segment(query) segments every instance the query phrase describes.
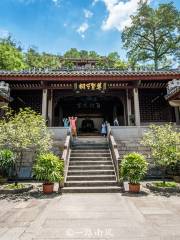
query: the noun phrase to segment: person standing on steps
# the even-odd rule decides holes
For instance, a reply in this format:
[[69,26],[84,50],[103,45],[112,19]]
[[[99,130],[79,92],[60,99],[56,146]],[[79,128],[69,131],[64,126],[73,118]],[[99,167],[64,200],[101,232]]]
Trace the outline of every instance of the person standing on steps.
[[119,126],[119,122],[117,118],[117,116],[114,120],[114,126]]
[[63,118],[63,123],[65,128],[68,128],[69,126],[69,122],[68,118]]
[[106,137],[107,133],[107,129],[106,122],[103,121],[101,127],[101,132],[102,136]]
[[70,135],[71,131],[69,119],[67,118],[63,118],[63,121],[62,119],[64,127],[67,129],[67,134]]
[[72,117],[74,116],[70,117],[69,118],[69,119],[71,131],[73,138],[76,138],[77,136],[77,129],[76,125],[77,121],[77,117]]

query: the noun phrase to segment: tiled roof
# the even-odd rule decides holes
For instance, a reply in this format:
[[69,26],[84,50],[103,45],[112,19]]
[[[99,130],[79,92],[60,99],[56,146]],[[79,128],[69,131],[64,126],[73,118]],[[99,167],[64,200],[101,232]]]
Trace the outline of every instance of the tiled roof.
[[108,76],[151,76],[172,75],[170,76],[174,75],[175,76],[180,75],[180,70],[160,71],[125,71],[110,69],[101,70],[93,69],[73,70],[59,69],[61,70],[50,70],[44,69],[46,70],[33,70],[13,71],[6,71],[0,70],[0,76],[101,76],[105,75]]

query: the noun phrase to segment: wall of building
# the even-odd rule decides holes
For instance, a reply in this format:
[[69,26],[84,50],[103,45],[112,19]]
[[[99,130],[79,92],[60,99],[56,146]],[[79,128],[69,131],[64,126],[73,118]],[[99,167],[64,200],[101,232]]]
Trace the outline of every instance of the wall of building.
[[[63,148],[64,148],[64,144],[67,134],[68,129],[61,127],[51,127],[49,129],[52,135],[53,139],[53,146],[51,150],[53,153],[60,157],[62,156]],[[21,167],[19,174],[19,178],[26,179],[31,178],[32,176],[32,168],[35,161],[35,155],[33,150],[28,150],[23,153],[23,159]]]
[[[153,160],[150,156],[150,148],[142,145],[140,142],[144,134],[148,129],[148,127],[146,126],[138,126],[140,127],[132,126],[129,126],[125,127],[111,127],[111,132],[114,137],[117,144],[120,157],[120,159],[122,159],[124,155],[129,153],[132,152],[137,152],[141,153],[146,156],[147,160],[149,163],[149,168],[147,176],[149,178],[157,178],[161,177],[161,172],[159,168],[155,167]],[[180,131],[180,126],[179,129]]]
[[42,103],[42,91],[40,90],[14,90],[16,91],[11,91],[12,102],[10,103],[10,107],[13,107],[11,108],[17,111],[21,108],[29,107],[35,111],[39,113],[41,113]]
[[140,112],[140,116],[141,122],[175,122],[175,115],[174,110],[165,99],[166,91],[165,89],[140,89],[139,92],[139,98]]

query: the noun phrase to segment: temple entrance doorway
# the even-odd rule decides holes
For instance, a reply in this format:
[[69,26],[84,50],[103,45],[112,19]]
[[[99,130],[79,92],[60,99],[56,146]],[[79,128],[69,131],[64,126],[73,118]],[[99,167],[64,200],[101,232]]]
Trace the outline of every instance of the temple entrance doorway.
[[75,96],[61,97],[58,101],[54,109],[54,126],[63,126],[63,118],[67,118],[71,116],[74,116],[78,118],[77,126],[78,128],[78,133],[100,133],[102,121],[108,121],[112,125],[115,118],[117,117],[118,121],[119,121],[119,125],[125,125],[124,112],[124,107],[122,101],[118,97],[108,96],[103,96]]

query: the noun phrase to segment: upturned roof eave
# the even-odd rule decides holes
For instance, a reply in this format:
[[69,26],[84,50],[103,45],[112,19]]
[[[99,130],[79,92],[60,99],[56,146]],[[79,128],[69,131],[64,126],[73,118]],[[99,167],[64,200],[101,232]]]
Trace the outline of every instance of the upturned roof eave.
[[0,80],[7,80],[11,81],[16,80],[40,80],[45,81],[49,80],[66,81],[64,80],[71,81],[90,81],[88,80],[95,81],[100,81],[98,80],[104,81],[125,80],[123,81],[144,80],[165,80],[180,79],[180,71],[154,71],[146,72],[138,71],[140,72],[116,71],[73,71],[43,72],[39,71],[35,72],[22,72],[4,71],[0,71]]

